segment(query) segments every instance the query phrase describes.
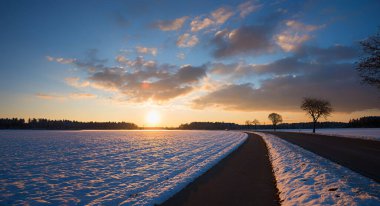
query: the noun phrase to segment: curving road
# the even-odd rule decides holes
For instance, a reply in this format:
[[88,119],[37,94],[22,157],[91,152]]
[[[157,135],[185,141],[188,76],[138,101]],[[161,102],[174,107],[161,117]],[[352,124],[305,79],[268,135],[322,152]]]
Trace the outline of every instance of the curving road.
[[275,184],[275,181],[267,151],[266,145],[262,138],[255,134],[249,134],[248,138],[237,150],[233,152],[215,166],[198,178],[184,189],[162,204],[162,205],[167,206],[191,205],[198,206],[206,205],[209,206],[254,205],[279,205],[278,191]]

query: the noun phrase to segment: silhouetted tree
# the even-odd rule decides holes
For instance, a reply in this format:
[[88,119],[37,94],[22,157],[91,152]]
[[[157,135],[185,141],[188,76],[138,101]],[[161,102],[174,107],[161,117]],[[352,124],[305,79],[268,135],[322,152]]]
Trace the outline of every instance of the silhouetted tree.
[[251,122],[254,126],[255,124],[255,129],[257,129],[257,126],[260,122],[256,119],[255,119]]
[[274,131],[276,131],[276,128],[277,124],[282,122],[283,120],[282,121],[282,116],[276,113],[272,113],[268,115],[268,119],[272,121]]
[[372,36],[367,39],[360,42],[361,45],[363,50],[366,55],[360,59],[360,60],[357,64],[357,68],[356,68],[363,82],[378,87],[376,88],[380,89],[380,30],[376,35]]
[[331,104],[327,100],[312,98],[304,98],[300,108],[307,112],[308,115],[312,118],[313,122],[313,133],[315,133],[316,124],[318,120],[320,117],[324,117],[325,119],[330,115],[333,110]]
[[250,126],[251,125],[251,121],[250,120],[246,120],[245,123],[245,125]]

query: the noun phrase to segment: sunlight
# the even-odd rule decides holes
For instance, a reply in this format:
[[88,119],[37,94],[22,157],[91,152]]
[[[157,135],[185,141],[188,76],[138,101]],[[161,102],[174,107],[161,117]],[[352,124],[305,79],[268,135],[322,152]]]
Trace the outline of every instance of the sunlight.
[[160,121],[160,114],[156,111],[149,111],[151,112],[147,113],[146,117],[146,121],[149,125],[150,126],[157,126],[157,125]]

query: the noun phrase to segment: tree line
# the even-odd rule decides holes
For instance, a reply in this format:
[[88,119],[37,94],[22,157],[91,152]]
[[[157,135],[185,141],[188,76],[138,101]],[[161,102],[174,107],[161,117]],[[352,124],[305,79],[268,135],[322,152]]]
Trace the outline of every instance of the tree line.
[[25,119],[13,118],[0,118],[0,129],[30,129],[65,130],[78,130],[85,129],[92,130],[90,129],[98,130],[96,129],[103,130],[109,130],[130,129],[138,129],[137,125],[133,123],[125,122],[85,122],[65,120],[52,120],[40,118],[41,119],[28,119],[26,122]]

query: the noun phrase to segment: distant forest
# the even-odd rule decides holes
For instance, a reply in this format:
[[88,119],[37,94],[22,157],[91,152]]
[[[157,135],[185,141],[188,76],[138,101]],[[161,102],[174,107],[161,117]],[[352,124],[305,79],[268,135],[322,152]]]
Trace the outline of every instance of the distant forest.
[[[187,124],[181,124],[178,129],[193,130],[222,130],[226,129],[230,130],[243,129],[272,129],[273,125],[270,124],[266,125],[241,125],[233,123],[217,122],[194,122]],[[347,123],[341,122],[317,122],[317,128],[380,128],[380,116],[369,116],[351,120]],[[309,129],[313,128],[313,122],[302,122],[300,123],[284,123],[277,125],[277,129]]]
[[94,130],[108,130],[131,129],[138,129],[137,125],[133,123],[123,122],[84,122],[65,120],[59,120],[37,119],[29,119],[26,122],[24,119],[12,118],[2,118],[0,121],[0,129],[36,129],[59,130],[79,130],[83,129]]
[[[17,118],[0,118],[0,129],[36,129],[59,130],[101,130],[141,129],[135,123],[121,122],[84,122],[65,120],[31,119],[26,120]],[[217,122],[193,122],[186,124],[182,124],[177,128],[166,128],[169,129],[198,130],[226,130],[224,129],[233,130],[258,129],[271,129],[274,127],[270,124],[266,125],[240,125],[235,123]],[[321,122],[317,123],[317,128],[380,128],[380,116],[369,116],[351,120],[347,123],[341,122]],[[277,129],[310,129],[314,126],[312,122],[303,122],[301,123],[284,123],[277,125]]]

